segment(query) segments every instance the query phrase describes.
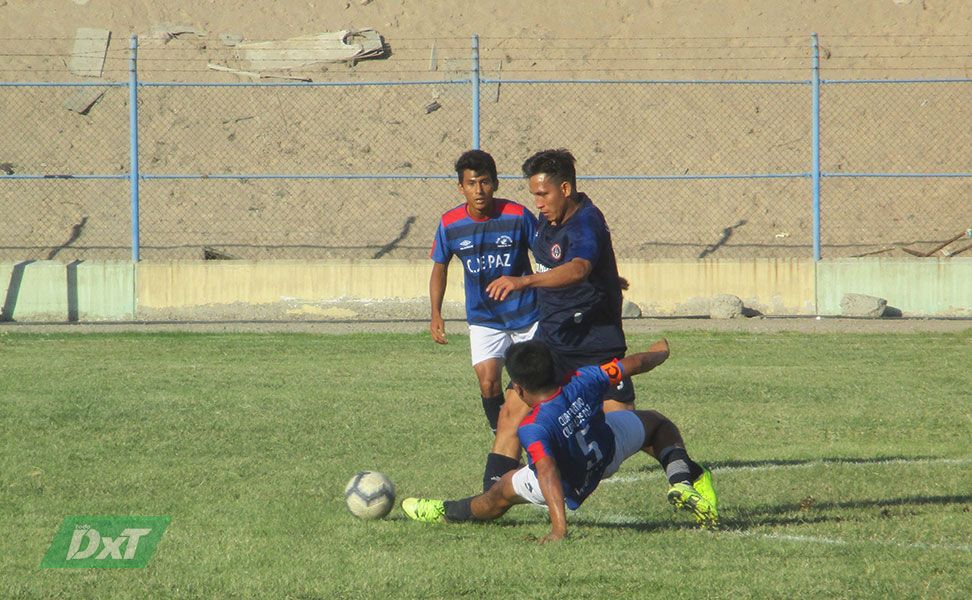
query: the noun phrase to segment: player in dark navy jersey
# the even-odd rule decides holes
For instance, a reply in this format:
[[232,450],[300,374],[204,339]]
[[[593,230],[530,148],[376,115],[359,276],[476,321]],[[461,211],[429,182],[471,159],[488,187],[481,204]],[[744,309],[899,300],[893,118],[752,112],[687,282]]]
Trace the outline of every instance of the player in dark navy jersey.
[[603,479],[615,473],[623,461],[640,451],[646,452],[661,463],[669,480],[668,499],[673,506],[693,513],[702,528],[718,527],[717,501],[710,472],[689,457],[678,429],[671,421],[656,411],[614,411],[604,414],[603,395],[623,378],[651,370],[666,360],[669,354],[667,341],[659,340],[646,351],[598,366],[581,367],[564,386],[557,386],[552,355],[544,342],[536,341],[513,344],[506,354],[506,364],[516,392],[532,410],[518,428],[519,439],[527,450],[530,465],[506,474],[485,494],[455,501],[409,498],[403,501],[403,511],[412,519],[425,522],[487,521],[500,517],[514,504],[530,503],[548,506],[552,530],[540,542],[560,540],[567,535],[565,506],[573,510],[579,507]]
[[[535,333],[539,316],[536,291],[528,288],[500,299],[490,298],[485,290],[488,283],[501,276],[520,276],[532,273],[529,257],[529,245],[536,232],[536,219],[523,205],[493,197],[498,184],[495,162],[489,154],[480,150],[471,150],[460,156],[455,165],[459,190],[466,202],[443,213],[430,255],[434,263],[429,283],[431,304],[430,334],[437,343],[447,343],[441,309],[447,282],[448,264],[455,256],[463,267],[467,321],[469,325],[472,364],[478,378],[484,411],[494,433],[505,396],[500,382],[504,351],[513,343],[531,339]],[[506,472],[519,466],[520,447],[514,436],[500,436],[495,439],[484,473],[484,489]]]
[[[531,289],[537,289],[540,309],[540,321],[536,337],[547,343],[553,353],[558,380],[571,376],[579,366],[605,363],[625,355],[626,345],[621,319],[623,281],[619,276],[610,232],[602,213],[585,194],[576,191],[576,175],[573,156],[567,150],[546,150],[533,155],[523,163],[523,172],[540,215],[537,233],[531,244],[538,272],[521,276],[503,276],[489,284],[486,291],[492,299],[501,300],[512,294]],[[605,392],[605,411],[634,409],[635,392],[631,380],[627,377]],[[523,403],[513,400],[503,405],[496,439],[514,439],[516,426],[529,410]]]

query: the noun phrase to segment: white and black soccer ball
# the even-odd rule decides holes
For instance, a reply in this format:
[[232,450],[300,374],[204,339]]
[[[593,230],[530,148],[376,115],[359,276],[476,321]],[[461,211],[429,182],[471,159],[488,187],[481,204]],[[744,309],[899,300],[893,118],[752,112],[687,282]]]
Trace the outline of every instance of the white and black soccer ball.
[[355,516],[362,519],[379,519],[385,517],[393,508],[395,500],[395,488],[391,480],[382,473],[374,471],[360,471],[347,484],[345,490],[345,499],[348,510]]

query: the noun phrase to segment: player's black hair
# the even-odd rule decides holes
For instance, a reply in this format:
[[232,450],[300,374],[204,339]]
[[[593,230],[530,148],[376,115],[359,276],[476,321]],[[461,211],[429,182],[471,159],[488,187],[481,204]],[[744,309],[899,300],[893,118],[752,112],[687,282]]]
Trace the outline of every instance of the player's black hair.
[[481,174],[488,173],[491,177],[496,189],[499,185],[496,165],[493,157],[488,153],[478,149],[464,152],[458,159],[455,164],[455,168],[460,185],[463,180],[463,174],[466,169]]
[[527,159],[522,166],[523,176],[528,179],[533,176],[541,173],[553,177],[558,184],[565,181],[570,182],[572,187],[576,190],[576,182],[575,159],[571,152],[565,149],[552,149],[538,152]]
[[542,342],[534,340],[512,344],[505,353],[504,359],[506,368],[511,380],[531,392],[539,392],[555,387],[554,363],[550,349]]

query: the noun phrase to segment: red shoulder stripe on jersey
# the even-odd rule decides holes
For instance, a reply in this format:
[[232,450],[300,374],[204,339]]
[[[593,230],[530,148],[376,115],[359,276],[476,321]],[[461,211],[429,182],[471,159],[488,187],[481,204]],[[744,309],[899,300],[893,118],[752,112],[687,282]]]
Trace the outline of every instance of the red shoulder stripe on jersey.
[[558,396],[562,392],[562,387],[558,387],[556,391],[547,398],[535,405],[533,409],[521,422],[519,426],[525,426],[534,423],[537,417],[539,411],[543,403],[547,402]]
[[546,453],[541,442],[536,441],[527,446],[527,451],[530,456],[532,461],[534,464],[543,458],[547,457]]
[[506,215],[523,216],[525,208],[521,205],[517,203],[505,200],[500,200],[499,202],[500,214]]
[[538,412],[540,408],[540,403],[533,408],[533,409],[521,422],[519,426],[523,426],[528,425],[534,423],[537,417]]
[[604,364],[600,367],[608,377],[611,385],[619,385],[624,376],[623,368],[618,359],[614,359],[609,363]]
[[441,219],[443,226],[447,227],[452,224],[467,217],[468,215],[465,204],[463,204],[452,209],[443,214]]

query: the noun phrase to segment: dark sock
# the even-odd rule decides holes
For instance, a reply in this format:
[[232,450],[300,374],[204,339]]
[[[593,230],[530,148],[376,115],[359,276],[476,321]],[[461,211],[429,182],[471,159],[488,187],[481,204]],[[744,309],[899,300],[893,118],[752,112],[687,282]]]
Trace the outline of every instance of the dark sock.
[[670,484],[681,483],[686,483],[690,484],[702,474],[703,470],[701,466],[696,463],[688,456],[687,451],[683,448],[675,446],[669,446],[661,451],[658,459],[665,470]]
[[506,473],[519,467],[519,461],[501,454],[489,453],[487,457],[483,480],[483,489],[484,493]]
[[489,397],[481,397],[483,408],[491,429],[494,434],[496,433],[500,411],[500,409],[505,400],[505,396],[501,394]]
[[471,504],[473,497],[470,497],[459,500],[451,501],[444,501],[446,519],[451,522],[461,522],[473,519]]

